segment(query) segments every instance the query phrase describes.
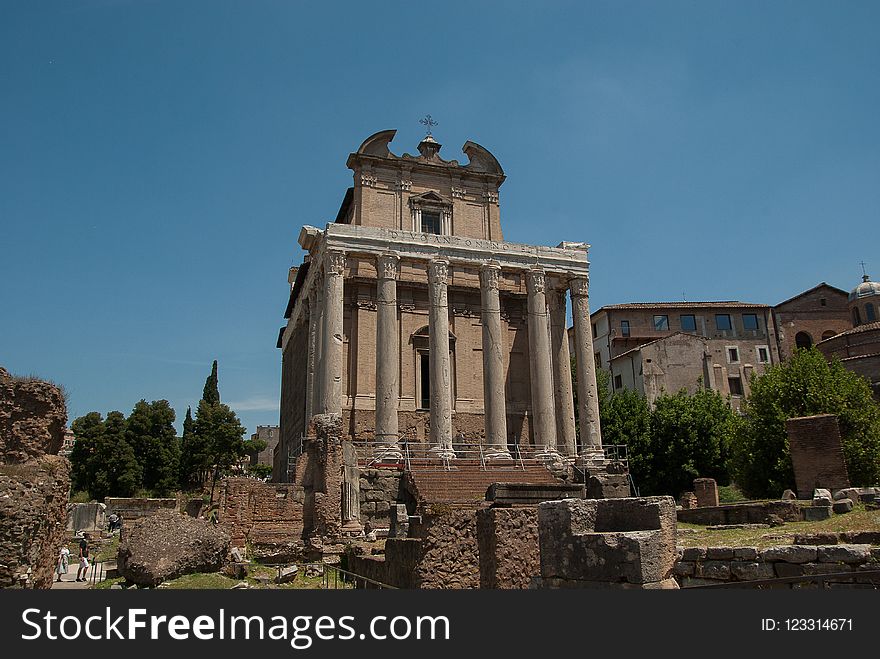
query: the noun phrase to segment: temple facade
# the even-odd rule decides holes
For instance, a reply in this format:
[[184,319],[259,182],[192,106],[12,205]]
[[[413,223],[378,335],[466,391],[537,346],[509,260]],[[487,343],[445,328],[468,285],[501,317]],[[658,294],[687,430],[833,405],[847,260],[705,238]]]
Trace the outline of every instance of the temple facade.
[[[293,480],[295,458],[310,435],[310,421],[317,415],[340,414],[343,438],[374,462],[402,464],[413,456],[449,461],[469,454],[489,463],[531,458],[566,463],[591,464],[603,460],[590,322],[588,244],[566,241],[553,248],[504,241],[499,210],[499,189],[506,177],[494,155],[470,140],[462,147],[468,163],[440,158],[441,146],[429,133],[418,146],[418,155],[394,155],[388,148],[396,132],[390,129],[369,137],[347,160],[355,182],[346,192],[335,221],[320,227],[303,226],[298,243],[305,252],[301,266],[291,269],[289,299],[277,345],[282,351],[280,442],[275,452],[273,481]],[[574,340],[569,342],[566,319],[570,303]],[[576,365],[577,392],[573,391],[572,357]],[[578,400],[579,435],[576,431],[575,392]]]

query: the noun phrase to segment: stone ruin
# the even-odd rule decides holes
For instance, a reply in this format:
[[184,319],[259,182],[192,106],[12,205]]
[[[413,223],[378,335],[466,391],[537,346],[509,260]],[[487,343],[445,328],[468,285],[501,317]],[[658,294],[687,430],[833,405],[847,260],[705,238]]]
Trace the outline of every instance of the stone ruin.
[[62,446],[67,414],[64,394],[56,385],[35,379],[14,377],[0,367],[0,587],[51,588],[57,554],[64,543],[67,520],[67,506],[70,484],[70,465],[67,459],[57,455]]
[[540,578],[536,579],[534,586],[538,588],[601,588],[674,589],[679,587],[672,576],[676,558],[676,513],[674,500],[670,496],[618,499],[571,499],[538,504],[538,530],[540,553]]
[[815,489],[822,488],[832,491],[849,488],[850,484],[842,450],[838,419],[836,415],[824,414],[785,420],[789,443],[798,499],[810,499]]

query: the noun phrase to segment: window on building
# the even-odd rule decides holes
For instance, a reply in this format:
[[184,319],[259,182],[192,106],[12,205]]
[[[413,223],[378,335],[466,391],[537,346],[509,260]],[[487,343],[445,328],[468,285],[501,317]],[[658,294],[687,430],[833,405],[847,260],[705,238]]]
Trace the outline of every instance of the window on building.
[[757,349],[758,362],[764,364],[769,363],[770,360],[769,355],[769,348],[766,346],[758,346]]
[[421,231],[424,233],[441,235],[441,214],[438,212],[423,210],[421,213]]
[[759,330],[758,318],[757,314],[743,314],[742,318],[744,330]]
[[822,297],[824,298],[820,298],[820,306],[826,306],[827,304],[826,298]]
[[695,315],[680,315],[681,331],[696,331],[696,322]]
[[420,372],[419,377],[419,401],[421,409],[430,409],[430,362],[428,353],[419,352],[419,368]]
[[813,345],[813,341],[811,336],[806,332],[801,331],[796,334],[795,339],[796,347],[800,349],[809,349]]
[[741,377],[738,376],[734,377],[728,377],[728,383],[731,396],[743,396],[743,389]]
[[601,352],[597,352],[595,353],[594,354],[594,361],[595,367],[597,371],[602,368]]
[[865,306],[865,310],[866,322],[872,322],[876,320],[875,308],[873,304],[869,302]]
[[620,375],[615,375],[614,378],[614,389],[621,389],[622,387],[622,376]]
[[719,330],[732,330],[732,325],[731,318],[729,314],[716,314],[715,318],[716,322],[716,328]]
[[669,328],[668,315],[654,315],[653,317],[654,331],[668,331]]
[[857,326],[861,324],[861,320],[859,311],[857,307],[852,308],[853,326]]
[[628,320],[621,320],[620,324],[621,334],[622,336],[626,337],[630,336],[630,324]]
[[727,358],[729,363],[739,363],[740,360],[738,347],[733,346],[726,347],[727,354]]
[[597,338],[598,334],[597,330],[597,326],[596,323],[593,323],[592,326],[592,334],[593,338]]
[[832,330],[826,330],[822,335],[822,340],[825,340],[834,337],[838,333]]

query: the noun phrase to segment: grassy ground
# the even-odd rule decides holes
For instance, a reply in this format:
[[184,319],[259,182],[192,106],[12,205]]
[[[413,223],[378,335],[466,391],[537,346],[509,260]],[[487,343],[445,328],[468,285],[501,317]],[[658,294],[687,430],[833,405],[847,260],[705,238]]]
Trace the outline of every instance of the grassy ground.
[[[265,583],[265,578],[272,580],[277,576],[277,568],[250,564],[248,577],[245,579],[250,589],[320,589],[324,586],[322,577],[305,577],[304,568],[300,567],[300,572],[292,582],[284,584]],[[166,589],[230,589],[240,581],[218,573],[196,573],[183,576],[163,583],[159,588]],[[109,589],[113,584],[125,582],[123,578],[103,581],[93,587],[100,589]],[[264,578],[259,580],[255,577]]]
[[679,523],[678,528],[684,531],[678,534],[678,545],[686,547],[719,546],[751,546],[761,548],[776,545],[792,543],[795,534],[808,533],[855,531],[880,531],[880,511],[865,511],[864,506],[859,505],[849,514],[835,515],[826,520],[814,522],[790,522],[777,527],[749,529],[709,530],[704,526],[691,524]]

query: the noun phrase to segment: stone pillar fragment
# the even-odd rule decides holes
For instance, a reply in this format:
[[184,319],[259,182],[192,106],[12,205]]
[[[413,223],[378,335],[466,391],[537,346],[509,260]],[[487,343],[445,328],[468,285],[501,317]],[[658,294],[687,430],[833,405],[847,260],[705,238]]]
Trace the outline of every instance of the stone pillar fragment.
[[576,434],[570,354],[566,318],[566,289],[551,290],[548,296],[550,316],[551,348],[552,352],[557,436],[557,447],[560,453],[571,458],[577,455]]
[[342,410],[343,325],[343,278],[345,263],[345,254],[337,250],[329,250],[325,256],[324,279],[324,314],[322,338],[323,355],[321,362],[321,414],[341,414]]
[[551,361],[551,350],[545,288],[546,280],[544,271],[538,268],[527,271],[526,276],[528,295],[528,327],[530,362],[531,396],[533,415],[533,430],[534,442],[541,455],[548,458],[557,456],[556,447],[556,426],[553,387],[553,373]]
[[441,258],[430,261],[428,269],[430,307],[429,324],[430,404],[430,429],[431,453],[437,457],[448,459],[456,457],[452,448],[452,433],[451,374],[449,350],[449,326],[447,288],[449,263]]
[[588,297],[589,279],[585,277],[578,277],[570,280],[570,286],[575,334],[575,355],[577,363],[581,451],[578,461],[581,465],[602,464],[604,460],[604,453],[602,449],[601,433],[592,339],[592,329],[590,317]]
[[305,424],[306,428],[317,407],[316,395],[317,385],[317,374],[319,361],[320,329],[319,291],[315,286],[307,297],[308,311],[308,354],[307,363]]
[[507,446],[504,358],[504,345],[500,314],[499,279],[501,271],[500,264],[494,261],[483,265],[480,270],[482,321],[482,344],[484,395],[484,418],[487,449],[487,458],[491,460],[512,459]]
[[398,425],[400,340],[398,323],[396,283],[399,273],[399,256],[394,253],[386,253],[377,258],[377,320],[376,343],[376,401],[375,434],[380,461],[398,461],[402,456],[398,443],[399,433]]

